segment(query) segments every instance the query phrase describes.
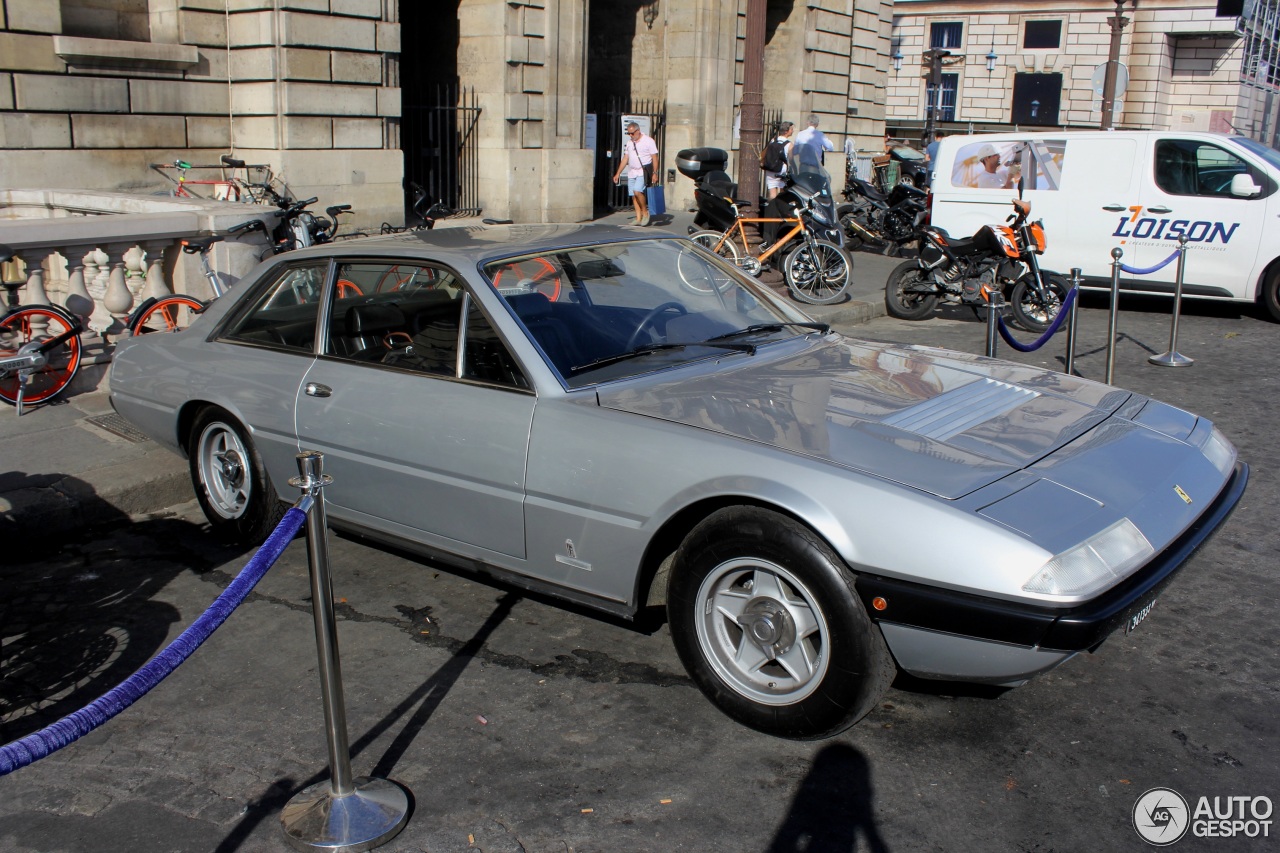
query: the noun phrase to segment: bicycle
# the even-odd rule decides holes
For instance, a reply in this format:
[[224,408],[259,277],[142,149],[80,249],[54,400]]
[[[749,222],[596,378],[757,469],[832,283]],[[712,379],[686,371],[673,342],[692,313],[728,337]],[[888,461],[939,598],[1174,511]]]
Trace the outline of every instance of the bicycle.
[[[202,313],[213,300],[225,294],[226,288],[217,274],[208,263],[208,253],[212,245],[225,239],[224,235],[214,235],[181,240],[183,253],[198,254],[203,276],[207,279],[214,297],[207,301],[183,294],[172,294],[160,297],[151,297],[141,303],[130,316],[126,326],[129,336],[158,332],[175,332],[186,328],[194,317]],[[260,220],[252,219],[228,229],[227,235],[264,228]]]
[[[734,202],[735,222],[731,228],[723,232],[708,230],[694,231],[688,238],[754,276],[758,276],[770,258],[779,254],[785,255],[782,265],[789,292],[797,301],[819,305],[832,304],[844,295],[851,282],[852,259],[841,247],[813,235],[801,217],[743,217],[742,208],[746,203]],[[774,223],[792,227],[757,255],[752,255],[745,228],[747,224]],[[683,282],[694,291],[704,292],[706,288],[691,281],[681,272]],[[791,245],[799,235],[802,245]],[[723,288],[728,282],[715,285]],[[735,237],[741,244],[740,250]]]
[[[4,281],[3,286],[7,291],[6,308],[0,319],[0,399],[16,407],[17,415],[22,416],[24,405],[46,403],[66,388],[77,373],[81,362],[81,322],[66,309],[53,305],[20,305],[18,291],[25,283],[21,281]],[[10,247],[0,244],[0,265],[13,260],[14,252]]]
[[[196,165],[180,159],[171,163],[149,164],[150,168],[175,185],[168,191],[159,193],[177,197],[192,198],[212,198],[217,200],[279,206],[287,206],[290,202],[288,191],[278,192],[274,186],[277,182],[268,165],[248,163],[222,154],[219,165]],[[219,169],[219,178],[198,178],[188,177],[187,172],[193,170],[208,170]],[[263,180],[255,182],[250,180],[250,169],[261,171]],[[206,196],[191,188],[198,186],[209,186],[211,195]],[[243,180],[235,175],[234,169],[243,169],[245,173]],[[167,170],[177,170],[177,177],[169,174]],[[232,170],[231,176],[226,175],[228,168]]]

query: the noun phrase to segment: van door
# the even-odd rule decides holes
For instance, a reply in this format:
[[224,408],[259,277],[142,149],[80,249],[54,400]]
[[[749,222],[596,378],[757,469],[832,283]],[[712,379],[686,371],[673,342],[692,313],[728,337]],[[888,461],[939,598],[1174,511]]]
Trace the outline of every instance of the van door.
[[[1216,141],[1152,135],[1149,167],[1137,209],[1122,229],[1137,261],[1126,262],[1146,269],[1157,264],[1177,250],[1181,233],[1188,237],[1184,292],[1190,295],[1251,298],[1255,279],[1254,271],[1266,221],[1266,197],[1275,186],[1261,171]],[[1138,290],[1171,292],[1176,281],[1177,259],[1156,273],[1138,277],[1128,286]],[[1230,189],[1233,176],[1248,173],[1265,191],[1249,199],[1232,195]]]
[[1140,198],[1140,183],[1145,153],[1135,137],[1120,134],[1082,138],[1069,137],[1063,159],[1063,193],[1071,198],[1070,213],[1063,224],[1065,232],[1058,244],[1060,249],[1055,251],[1055,236],[1045,222],[1049,247],[1043,263],[1043,267],[1067,274],[1072,267],[1080,267],[1085,276],[1111,281],[1111,250],[1118,246],[1124,251],[1123,263],[1134,265],[1133,249],[1122,234]]

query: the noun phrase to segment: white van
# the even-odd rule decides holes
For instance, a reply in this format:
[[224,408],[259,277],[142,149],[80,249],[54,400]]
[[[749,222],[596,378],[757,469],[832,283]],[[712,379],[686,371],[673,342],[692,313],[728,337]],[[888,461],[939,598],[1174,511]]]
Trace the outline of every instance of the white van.
[[[1042,267],[1065,274],[1079,266],[1089,287],[1110,287],[1112,248],[1123,249],[1122,263],[1137,270],[1154,267],[1177,250],[1181,233],[1188,237],[1184,292],[1185,296],[1262,302],[1277,321],[1280,313],[1280,153],[1248,138],[1211,133],[1160,131],[1043,131],[945,137],[933,165],[931,222],[954,236],[970,236],[983,225],[1004,221],[1022,180],[1024,198],[1032,203],[1032,219],[1043,219],[1048,245]],[[1121,274],[1122,289],[1172,294],[1177,271],[1177,260],[1148,275]]]

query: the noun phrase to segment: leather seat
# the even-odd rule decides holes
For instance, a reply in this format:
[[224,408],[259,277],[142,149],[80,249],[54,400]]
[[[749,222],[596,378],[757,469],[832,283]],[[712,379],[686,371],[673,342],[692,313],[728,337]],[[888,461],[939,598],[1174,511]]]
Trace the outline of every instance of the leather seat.
[[374,303],[353,306],[346,311],[344,322],[347,357],[363,361],[380,360],[390,349],[384,342],[387,334],[393,332],[406,333],[406,319],[402,311],[395,305]]
[[586,360],[569,326],[553,314],[553,303],[543,294],[535,292],[508,297],[508,302],[529,331],[531,336],[562,375],[568,375],[572,368],[584,364]]

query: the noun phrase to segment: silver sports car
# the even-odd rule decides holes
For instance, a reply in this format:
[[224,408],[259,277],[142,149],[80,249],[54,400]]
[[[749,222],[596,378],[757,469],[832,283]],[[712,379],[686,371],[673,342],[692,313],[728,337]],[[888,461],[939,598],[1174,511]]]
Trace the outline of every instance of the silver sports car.
[[417,552],[436,562],[629,616],[648,606],[665,605],[674,642],[691,676],[714,703],[743,724],[786,737],[816,738],[842,731],[870,710],[899,669],[923,678],[1015,685],[1141,622],[1176,571],[1224,520],[1243,494],[1248,473],[1231,443],[1203,418],[1127,391],[1053,372],[931,348],[862,342],[835,334],[684,238],[588,225],[459,228],[326,245],[272,257],[179,333],[145,335],[121,343],[109,378],[114,407],[135,426],[187,456],[198,498],[215,530],[244,543],[259,544],[279,519],[300,450],[324,452],[329,520],[334,527]]

